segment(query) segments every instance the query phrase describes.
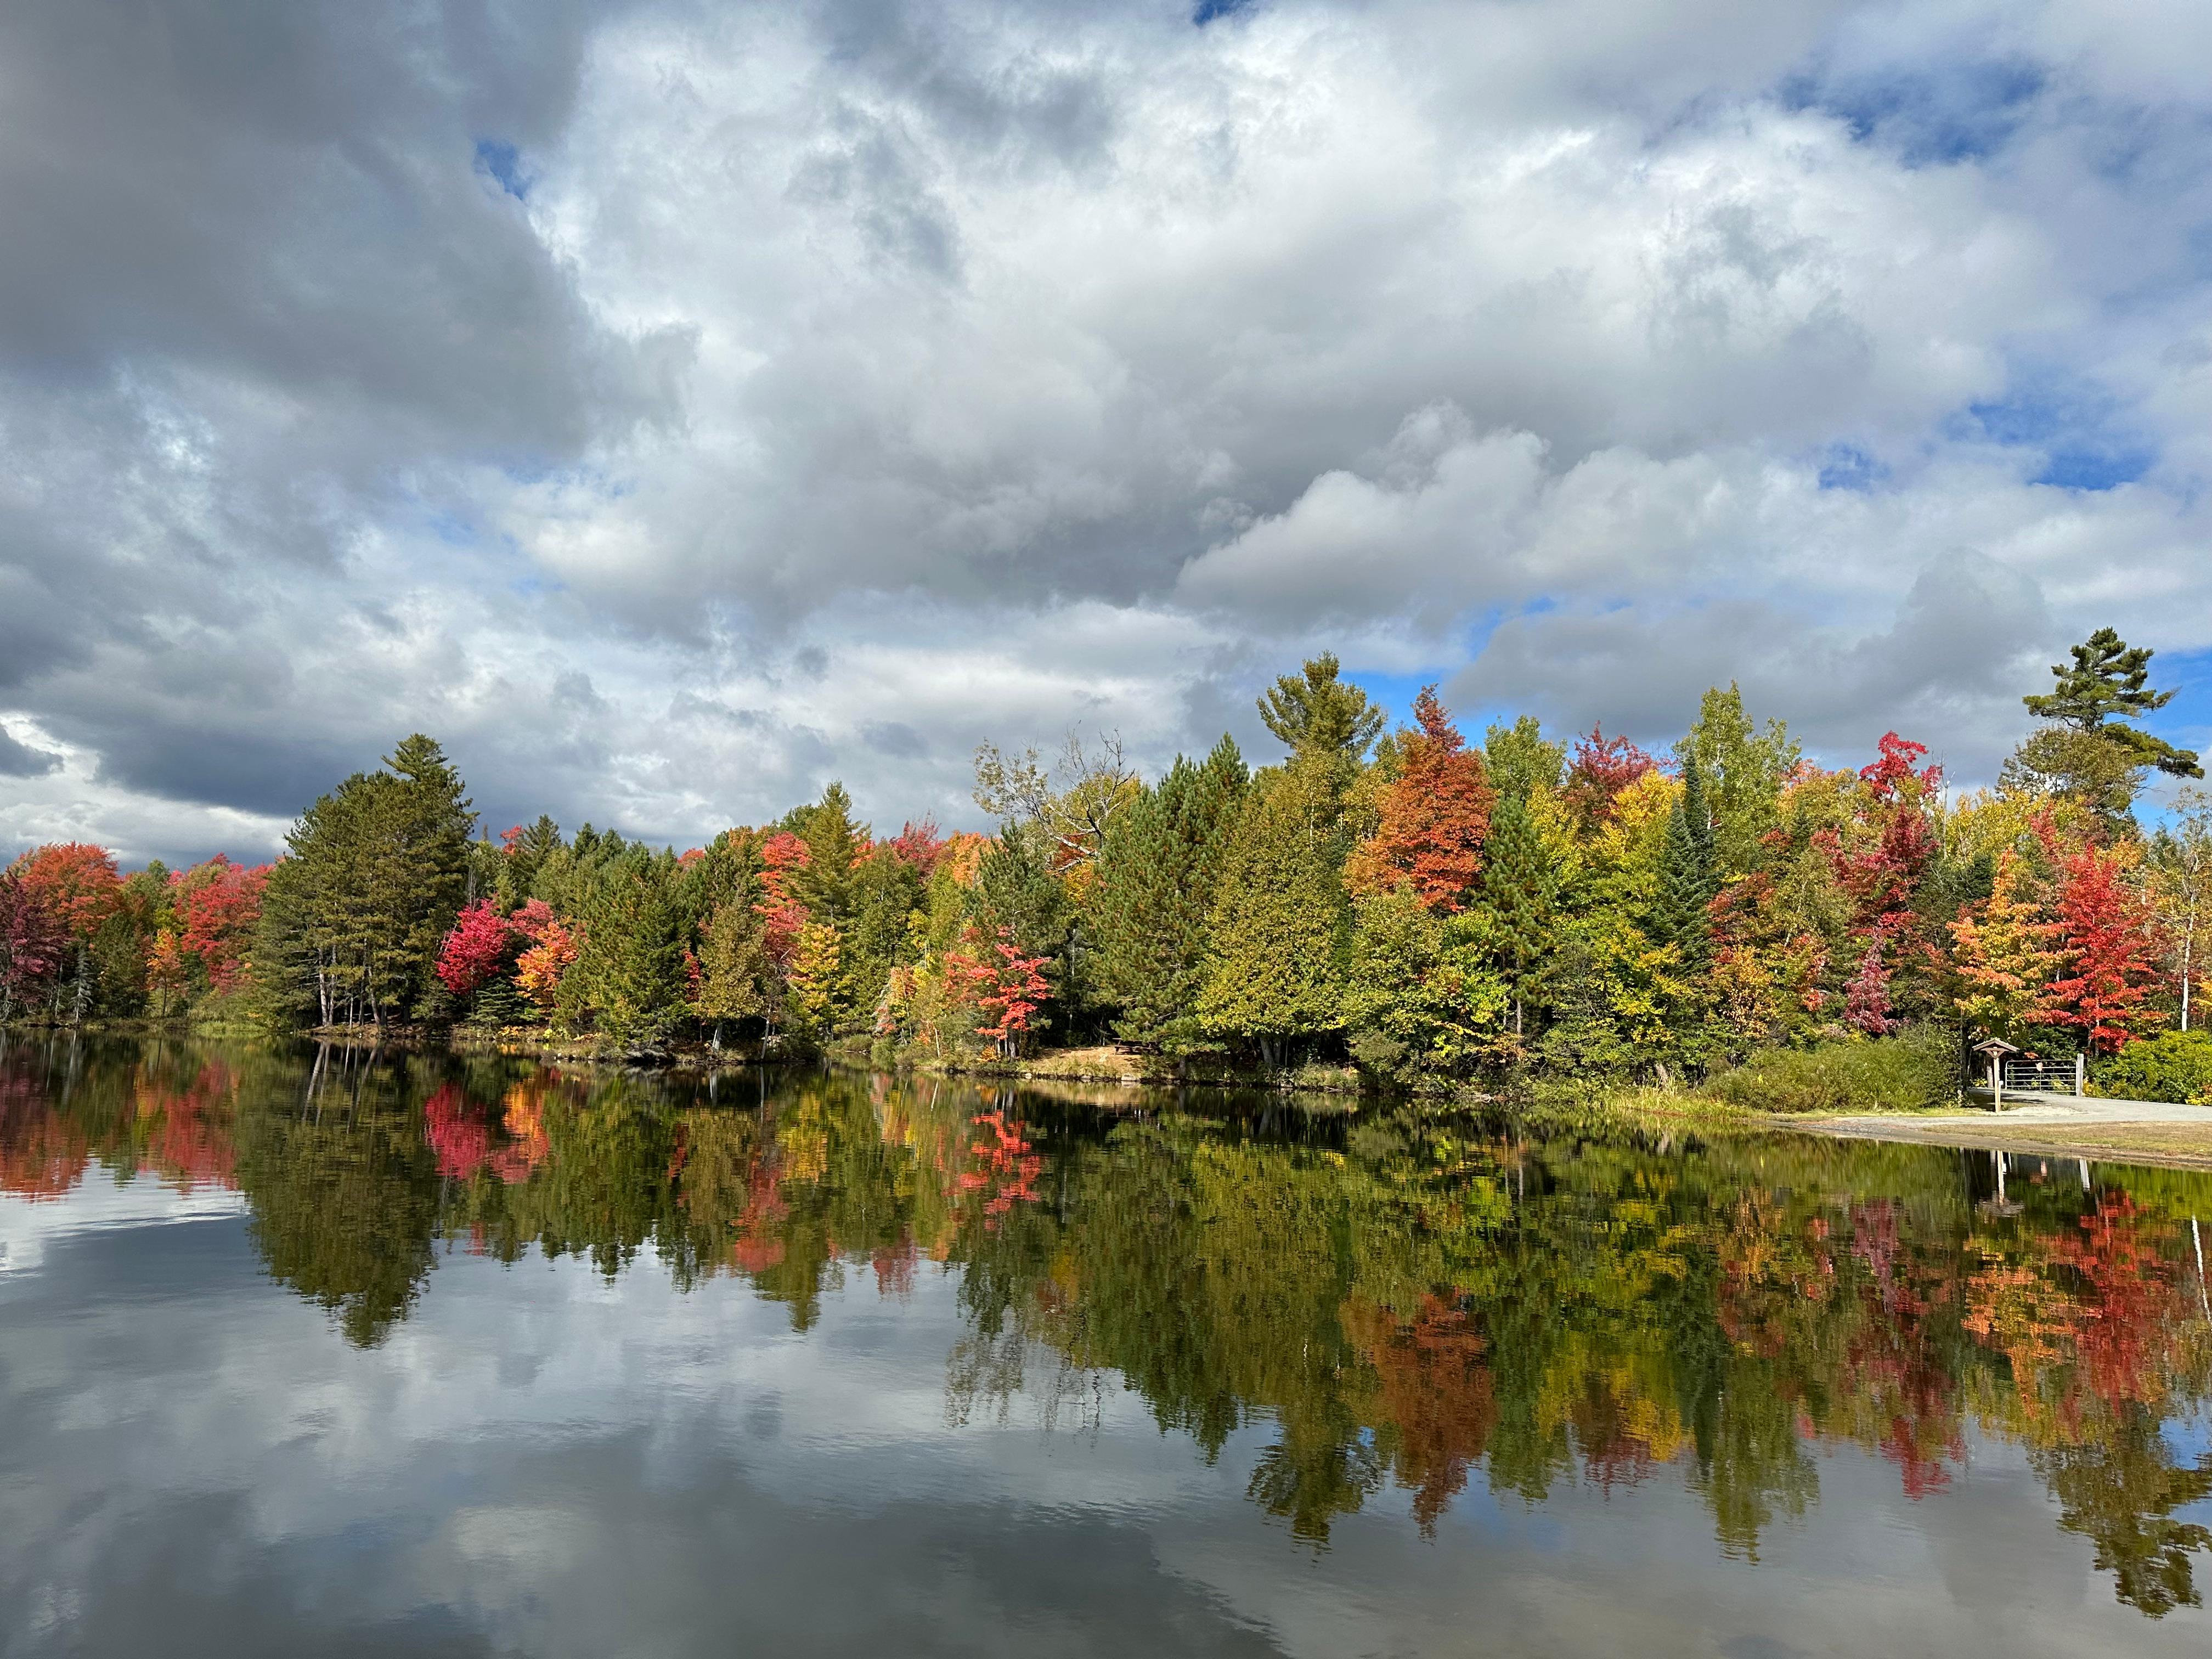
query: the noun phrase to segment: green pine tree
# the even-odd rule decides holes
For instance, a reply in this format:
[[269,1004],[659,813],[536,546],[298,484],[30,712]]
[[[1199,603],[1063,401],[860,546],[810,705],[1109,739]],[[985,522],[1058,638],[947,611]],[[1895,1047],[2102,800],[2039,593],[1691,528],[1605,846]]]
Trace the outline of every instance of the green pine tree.
[[693,1011],[713,1025],[718,1043],[722,1023],[757,1018],[772,1026],[779,1011],[780,977],[767,948],[763,922],[753,903],[739,896],[724,900],[712,914],[696,951],[701,975]]
[[1345,852],[1340,793],[1343,750],[1334,745],[1314,750],[1255,779],[1226,854],[1212,915],[1199,1011],[1204,1027],[1218,1036],[1252,1038],[1272,1065],[1283,1043],[1340,1027],[1350,913],[1340,875]]
[[1234,742],[1225,735],[1205,761],[1195,765],[1181,756],[1157,787],[1146,789],[1127,806],[1108,831],[1086,908],[1087,930],[1096,954],[1093,975],[1099,994],[1119,1012],[1115,1031],[1124,1042],[1187,1053],[1204,1041],[1198,1014],[1210,915],[1223,863],[1250,779]]
[[793,875],[791,890],[814,920],[842,925],[852,914],[856,867],[870,836],[869,829],[854,819],[850,796],[840,781],[828,784],[820,801],[789,814],[786,825],[808,845],[809,861]]
[[2134,833],[2133,803],[2152,771],[2192,779],[2204,776],[2198,757],[2131,724],[2167,706],[2175,693],[2149,690],[2148,678],[2152,649],[2129,647],[2115,630],[2105,627],[2070,650],[2071,665],[2052,665],[2056,685],[2051,693],[2027,695],[2022,702],[2043,723],[2006,761],[2001,781],[2009,790],[2068,796],[2086,804],[2116,832]]
[[2057,683],[2053,692],[2024,696],[2023,702],[2038,719],[2099,734],[2135,754],[2142,763],[2173,775],[2203,778],[2195,752],[2180,750],[2134,726],[2112,726],[2111,720],[2137,720],[2169,705],[2176,693],[2172,690],[2159,691],[2148,688],[2148,663],[2155,653],[2148,647],[2130,647],[2113,629],[2097,629],[2086,642],[2071,647],[2072,665],[2054,665],[2051,670]]
[[507,850],[497,896],[504,908],[514,908],[532,896],[538,873],[550,857],[561,849],[563,844],[559,827],[549,815],[543,815],[532,823],[524,827]]
[[[1057,843],[1045,824],[1031,820],[1005,824],[979,863],[975,887],[968,896],[968,916],[988,939],[1006,937],[1024,954],[1047,958],[1045,972],[1054,987],[1055,999],[1066,1006],[1081,1000],[1084,975],[1066,889],[1054,864]],[[1034,1029],[1045,1029],[1041,1018]]]
[[1512,1024],[1516,1036],[1526,1033],[1528,1006],[1538,975],[1553,949],[1559,921],[1561,877],[1539,827],[1528,793],[1504,793],[1497,800],[1484,846],[1485,864],[1478,898],[1493,958],[1512,995]]
[[605,872],[581,914],[582,938],[577,961],[561,982],[558,1012],[563,1024],[573,1029],[586,1024],[616,1042],[632,1047],[647,1047],[665,1039],[685,1017],[688,985],[684,964],[684,935],[681,913],[672,900],[676,864],[670,855],[652,856],[636,848]]
[[1681,773],[1683,788],[1670,813],[1660,866],[1661,886],[1652,908],[1650,931],[1655,943],[1676,946],[1682,976],[1700,979],[1711,965],[1711,902],[1719,890],[1715,831],[1702,768],[1693,748],[1684,753]]
[[924,903],[923,884],[915,868],[884,845],[861,860],[851,886],[852,916],[844,935],[844,965],[854,1006],[863,1012],[876,1009],[895,967],[912,958],[913,920]]
[[1384,726],[1385,711],[1371,705],[1364,690],[1340,678],[1340,665],[1334,654],[1325,653],[1304,663],[1301,676],[1279,676],[1274,686],[1259,698],[1258,708],[1264,724],[1297,757],[1327,755],[1356,764]]
[[253,957],[255,977],[264,1010],[283,1023],[392,1023],[417,1012],[436,983],[431,972],[441,942],[466,894],[470,833],[475,819],[457,774],[433,740],[416,733],[398,744],[382,771],[352,775],[307,809],[287,837],[288,856],[271,871]]

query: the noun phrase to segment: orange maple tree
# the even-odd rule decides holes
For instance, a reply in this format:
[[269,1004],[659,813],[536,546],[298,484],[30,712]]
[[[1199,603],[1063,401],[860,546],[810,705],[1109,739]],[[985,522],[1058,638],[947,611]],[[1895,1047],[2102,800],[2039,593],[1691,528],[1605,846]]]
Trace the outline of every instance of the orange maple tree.
[[1423,690],[1413,706],[1419,729],[1407,735],[1401,744],[1401,770],[1382,797],[1378,830],[1355,848],[1345,869],[1347,884],[1355,893],[1381,893],[1406,883],[1430,908],[1453,913],[1463,908],[1482,868],[1481,849],[1496,799],[1480,753],[1469,750],[1431,686]]

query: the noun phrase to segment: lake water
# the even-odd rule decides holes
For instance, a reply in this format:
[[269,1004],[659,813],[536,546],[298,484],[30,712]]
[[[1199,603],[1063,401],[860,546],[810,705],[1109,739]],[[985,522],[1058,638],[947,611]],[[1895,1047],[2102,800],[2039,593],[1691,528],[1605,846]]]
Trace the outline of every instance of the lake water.
[[1991,1156],[1779,1136],[1708,1145],[1589,1135],[1529,1139],[1401,1114],[1337,1117],[1235,1100],[1004,1091],[842,1075],[731,1073],[708,1083],[558,1072],[523,1060],[14,1040],[0,1060],[0,1654],[1721,1655],[2204,1655],[2212,1646],[2201,1589],[2212,1562],[2212,1315],[2199,1250],[2212,1180],[2173,1171],[2013,1158],[2000,1200]]

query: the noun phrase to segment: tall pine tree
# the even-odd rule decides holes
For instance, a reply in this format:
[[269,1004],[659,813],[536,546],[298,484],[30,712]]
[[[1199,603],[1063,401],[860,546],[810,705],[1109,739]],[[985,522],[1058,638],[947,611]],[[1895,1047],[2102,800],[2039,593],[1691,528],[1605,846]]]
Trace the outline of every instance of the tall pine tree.
[[1661,885],[1652,909],[1651,930],[1655,943],[1676,946],[1682,976],[1695,980],[1710,970],[1712,954],[1711,903],[1719,890],[1714,829],[1704,772],[1693,748],[1684,754],[1681,767],[1682,787],[1670,813],[1660,866]]
[[1512,994],[1512,1026],[1516,1036],[1526,1033],[1528,1002],[1535,978],[1553,949],[1559,918],[1561,874],[1536,819],[1536,807],[1527,793],[1502,794],[1491,817],[1479,902],[1487,924],[1485,930],[1494,960]]
[[1250,780],[1235,742],[1225,735],[1204,762],[1194,765],[1181,756],[1161,782],[1129,804],[1108,831],[1087,908],[1088,930],[1096,952],[1095,981],[1098,994],[1118,1012],[1115,1032],[1126,1042],[1186,1052],[1204,1038],[1198,1015],[1209,918],[1223,863]]
[[1350,914],[1340,874],[1345,849],[1340,822],[1341,750],[1332,747],[1307,753],[1255,779],[1226,854],[1212,916],[1200,1005],[1201,1023],[1216,1035],[1254,1037],[1270,1064],[1285,1042],[1338,1029],[1341,1023]]
[[381,772],[354,775],[309,807],[287,836],[288,856],[270,870],[253,958],[255,978],[267,1008],[284,1021],[386,1024],[409,1018],[430,991],[437,951],[465,896],[472,811],[458,775],[433,740],[416,733],[398,745]]

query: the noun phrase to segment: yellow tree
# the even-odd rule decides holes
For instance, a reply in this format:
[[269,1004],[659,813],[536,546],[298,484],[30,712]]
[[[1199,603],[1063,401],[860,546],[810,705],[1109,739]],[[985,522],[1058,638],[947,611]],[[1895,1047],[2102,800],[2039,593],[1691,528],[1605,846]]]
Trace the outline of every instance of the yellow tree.
[[157,932],[149,953],[147,969],[147,987],[155,1004],[155,1018],[165,1019],[173,1010],[173,1002],[188,988],[190,963],[173,929],[163,928]]
[[845,978],[841,967],[841,938],[834,923],[808,922],[799,934],[788,974],[788,1003],[794,1024],[822,1036],[830,1033],[848,1006]]
[[2046,1022],[2050,983],[2060,964],[2059,953],[2051,947],[2060,931],[2058,924],[2045,920],[2042,901],[2031,868],[2019,854],[2008,847],[2000,854],[1991,895],[1977,914],[1967,910],[1949,925],[1962,993],[1954,1000],[1962,1015],[1992,1035],[2014,1038],[2030,1025]]

